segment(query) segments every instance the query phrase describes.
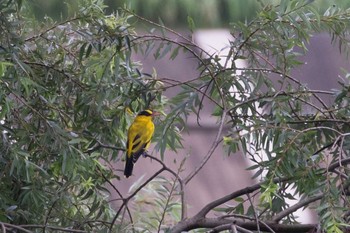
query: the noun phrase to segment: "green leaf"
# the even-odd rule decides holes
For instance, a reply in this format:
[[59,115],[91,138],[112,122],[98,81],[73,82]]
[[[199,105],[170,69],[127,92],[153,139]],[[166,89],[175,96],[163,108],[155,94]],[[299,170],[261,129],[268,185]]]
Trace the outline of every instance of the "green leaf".
[[83,43],[80,48],[79,53],[79,60],[81,61],[85,53],[85,49],[87,45],[87,43]]
[[187,21],[189,30],[193,33],[194,32],[196,27],[195,28],[195,24],[193,18],[192,18],[189,16],[187,16]]
[[88,58],[90,55],[92,50],[92,46],[90,43],[87,49],[85,54],[85,58]]
[[180,47],[181,46],[177,46],[172,52],[170,56],[170,59],[173,60],[177,57]]

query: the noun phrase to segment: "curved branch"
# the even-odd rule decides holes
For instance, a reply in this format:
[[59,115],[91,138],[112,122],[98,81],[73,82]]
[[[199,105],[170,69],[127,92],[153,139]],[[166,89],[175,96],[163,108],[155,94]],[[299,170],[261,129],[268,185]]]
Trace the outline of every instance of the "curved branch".
[[[265,182],[266,181],[261,181],[263,182],[260,182],[251,186],[249,186],[240,190],[238,190],[232,193],[225,196],[214,201],[209,203],[196,214],[195,217],[205,217],[207,213],[216,207],[220,205],[237,197],[254,192],[255,191],[261,187]],[[293,178],[286,177],[284,178],[274,178],[273,181],[275,183],[279,183],[287,181],[292,179]]]
[[[202,208],[195,216],[181,221],[175,225],[171,232],[179,232],[201,227],[207,227],[211,228],[226,224],[232,224],[232,221],[227,219],[216,219],[217,225],[209,227],[207,220],[205,217],[212,209],[233,199],[240,196],[251,193],[260,188],[260,186],[266,182],[264,181],[258,183],[253,185],[234,192],[211,202]],[[275,183],[279,183],[287,181],[292,178],[287,177],[282,178],[274,178],[273,181]],[[266,226],[261,227],[262,223],[258,223],[261,230],[266,228]],[[256,221],[251,221],[254,225],[256,230],[257,225]],[[219,222],[222,224],[218,224]]]
[[323,194],[319,194],[315,196],[307,199],[305,199],[286,209],[282,211],[275,215],[272,219],[272,221],[276,222],[276,223],[283,219],[285,217],[294,212],[300,208],[307,206],[307,205],[320,199],[325,195]]
[[[210,211],[216,207],[235,198],[246,194],[251,193],[260,188],[265,182],[266,181],[263,181],[253,185],[236,191],[223,197],[216,200],[208,204],[195,215],[195,217],[199,218],[200,217],[205,217],[209,212]],[[277,178],[273,179],[274,184],[275,183],[279,183],[287,181],[292,179],[293,178],[285,177],[283,178]]]

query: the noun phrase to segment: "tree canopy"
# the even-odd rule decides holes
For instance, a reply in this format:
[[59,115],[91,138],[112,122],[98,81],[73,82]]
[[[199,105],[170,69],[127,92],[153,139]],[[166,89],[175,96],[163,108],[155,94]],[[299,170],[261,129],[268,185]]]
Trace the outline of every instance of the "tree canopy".
[[[312,90],[291,73],[293,69],[303,65],[299,56],[308,52],[307,45],[312,34],[327,32],[343,54],[348,55],[350,10],[331,6],[324,13],[317,10],[310,1],[282,0],[275,4],[266,4],[252,21],[232,23],[231,33],[236,39],[230,43],[228,56],[222,57],[207,53],[188,38],[165,26],[145,19],[124,8],[107,16],[102,0],[79,0],[79,11],[71,18],[57,23],[47,16],[44,23],[35,20],[29,0],[0,0],[0,126],[1,130],[0,151],[0,224],[3,231],[41,232],[45,231],[92,232],[177,232],[208,229],[212,232],[224,231],[241,232],[261,231],[270,232],[343,232],[349,229],[349,125],[349,74],[346,70],[339,81],[340,90]],[[215,149],[220,146],[226,147],[228,154],[243,152],[254,164],[247,169],[254,170],[258,183],[240,190],[235,190],[220,199],[211,201],[193,216],[186,216],[186,208],[184,187],[191,188],[191,180],[205,166],[209,158],[216,156]],[[122,196],[112,181],[122,179],[122,171],[114,170],[110,163],[122,163],[128,126],[137,112],[149,107],[164,113],[157,127],[154,141],[160,157],[148,156],[161,165],[160,169],[147,180],[136,185],[129,197]],[[178,164],[178,170],[173,170],[162,161],[167,151],[181,149],[181,131],[186,129],[186,121],[189,113],[201,117],[204,99],[215,105],[212,114],[218,121],[217,136],[198,167],[184,178],[181,173],[185,160]],[[168,56],[170,63],[182,50],[197,59],[200,75],[185,82],[181,82],[142,72],[142,64],[132,60],[132,52],[151,54],[158,59]],[[293,215],[298,208],[315,207],[320,224],[299,224]],[[153,195],[155,202],[151,210],[131,204],[142,195]],[[156,29],[142,34],[136,33],[135,26],[139,21],[145,23]],[[115,199],[119,207],[112,209],[110,196],[106,185],[110,185],[120,196]],[[163,92],[172,87],[179,87],[178,95],[168,99]],[[286,203],[297,194],[302,198],[294,206]],[[243,68],[236,67],[234,62],[243,58],[248,65]],[[190,29],[195,31],[193,20],[189,18]],[[164,172],[169,173],[173,179],[164,179]],[[289,187],[293,187],[296,193],[289,193]],[[216,217],[207,217],[214,211]]]

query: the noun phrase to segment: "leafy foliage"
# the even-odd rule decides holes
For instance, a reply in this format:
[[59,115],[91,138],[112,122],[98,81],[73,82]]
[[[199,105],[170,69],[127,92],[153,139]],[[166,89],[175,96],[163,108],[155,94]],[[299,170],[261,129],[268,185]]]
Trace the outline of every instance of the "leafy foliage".
[[101,1],[81,1],[80,11],[72,18],[60,23],[52,22],[48,17],[44,23],[37,22],[31,14],[29,3],[20,1],[1,1],[1,56],[0,60],[1,150],[1,203],[0,220],[17,224],[34,224],[68,226],[78,229],[90,230],[106,229],[114,213],[108,203],[108,192],[105,186],[106,181],[115,178],[119,179],[119,174],[104,165],[103,161],[120,160],[118,150],[104,149],[97,151],[93,147],[104,143],[124,147],[125,133],[131,118],[125,110],[129,108],[136,112],[150,106],[157,108],[157,104],[153,100],[157,98],[161,100],[161,93],[157,91],[159,83],[147,78],[139,72],[140,66],[131,60],[131,49],[130,34],[135,33],[128,22],[129,16],[122,13],[106,16],[103,11],[104,6]]

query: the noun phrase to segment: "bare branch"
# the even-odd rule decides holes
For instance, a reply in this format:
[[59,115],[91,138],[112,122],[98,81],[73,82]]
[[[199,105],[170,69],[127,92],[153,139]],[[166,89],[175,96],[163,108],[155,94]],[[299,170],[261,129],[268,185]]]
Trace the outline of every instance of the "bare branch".
[[2,232],[6,232],[6,228],[7,229],[10,229],[12,231],[14,229],[22,231],[26,233],[32,233],[32,231],[30,231],[21,226],[18,226],[13,224],[1,222],[0,223],[2,227],[2,229],[5,229],[5,231]]
[[[263,181],[261,182],[234,192],[216,200],[208,204],[203,208],[195,215],[198,217],[202,217],[206,216],[206,214],[214,208],[220,205],[237,197],[253,192],[261,187],[261,185],[265,183],[265,181]],[[284,178],[277,178],[273,179],[274,184],[275,183],[279,183],[287,181],[291,179],[286,177]]]
[[[256,231],[257,226],[255,221],[240,220],[232,219],[208,218],[199,218],[197,219],[190,219],[187,221],[182,221],[177,224],[171,231],[171,233],[181,233],[181,232],[199,228],[208,228],[210,229],[221,226],[226,226],[228,231],[233,223],[236,227],[240,227],[249,230]],[[308,232],[316,228],[318,226],[315,224],[281,224],[269,221],[269,222],[259,223],[260,231],[270,231],[271,229],[275,232],[293,233],[296,232]]]
[[64,232],[79,233],[86,233],[89,231],[74,229],[75,228],[71,228],[65,227],[67,228],[53,226],[43,225],[34,225],[36,224],[30,225],[18,225],[18,226],[11,224],[5,223],[1,223],[8,227],[14,228],[27,233],[31,233],[33,232],[25,229],[28,228],[36,228],[43,229],[47,228],[52,230]]
[[[173,229],[172,228],[172,232],[179,232],[196,228],[202,227],[206,227],[207,226],[201,224],[208,218],[204,218],[208,213],[209,212],[216,207],[229,201],[235,198],[243,195],[248,194],[253,192],[261,187],[261,185],[265,183],[264,181],[261,182],[253,185],[234,192],[223,197],[213,201],[209,203],[200,210],[194,217],[182,220],[182,221],[175,225]],[[279,183],[287,181],[291,179],[286,177],[284,178],[277,178],[273,179],[274,184],[275,183]],[[232,221],[231,221],[227,219],[222,219],[223,220],[223,221],[221,225],[225,224],[232,224]],[[265,229],[267,227],[263,224],[259,222],[259,226],[260,228],[262,224],[263,225]],[[256,221],[251,221],[251,222],[255,223],[255,230],[257,225]],[[219,224],[208,228],[212,228],[220,225],[221,224]],[[217,221],[221,220],[219,217]]]

